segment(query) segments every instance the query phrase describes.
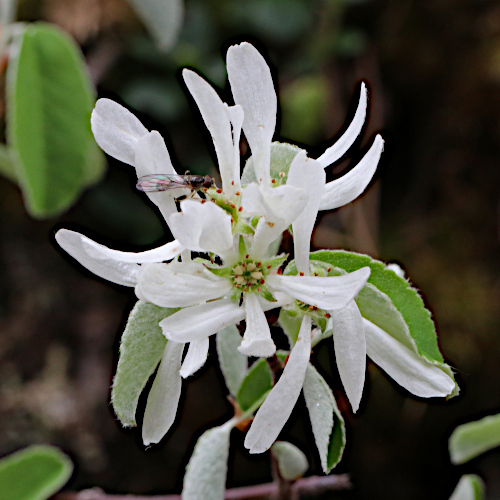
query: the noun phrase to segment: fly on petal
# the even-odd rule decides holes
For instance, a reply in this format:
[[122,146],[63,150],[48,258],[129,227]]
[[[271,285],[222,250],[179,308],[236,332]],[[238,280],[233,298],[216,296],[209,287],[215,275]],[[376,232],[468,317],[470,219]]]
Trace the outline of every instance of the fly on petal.
[[208,189],[214,185],[214,179],[209,176],[167,174],[151,174],[140,177],[136,185],[137,189],[146,192],[150,192],[165,191],[173,189],[186,188],[195,191],[202,189]]

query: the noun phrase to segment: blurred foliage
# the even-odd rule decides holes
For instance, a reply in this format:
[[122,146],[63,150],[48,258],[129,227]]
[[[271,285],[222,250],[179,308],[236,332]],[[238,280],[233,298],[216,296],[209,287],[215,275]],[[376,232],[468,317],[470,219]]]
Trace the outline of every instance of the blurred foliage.
[[[370,116],[364,135],[353,148],[351,157],[326,172],[330,179],[351,168],[375,132],[381,130],[387,143],[377,182],[362,199],[334,214],[325,214],[313,238],[316,246],[365,251],[383,260],[398,260],[422,291],[437,321],[442,352],[456,369],[463,395],[446,403],[421,402],[396,389],[376,367],[369,365],[369,384],[359,413],[353,417],[343,396],[330,345],[319,344],[314,352],[346,418],[349,446],[337,471],[351,473],[354,489],[341,495],[347,499],[385,498],[432,499],[449,498],[462,472],[450,464],[445,441],[456,425],[498,411],[500,400],[498,361],[500,354],[499,204],[500,170],[500,7],[495,0],[309,0],[274,1],[186,0],[184,24],[177,44],[169,53],[159,52],[125,0],[23,0],[18,11],[21,19],[57,22],[81,44],[100,96],[113,98],[137,111],[142,122],[164,134],[176,168],[209,173],[216,157],[195,105],[179,81],[179,69],[189,65],[219,87],[222,98],[230,99],[223,59],[228,45],[247,40],[257,45],[274,68],[281,100],[281,136],[308,144],[311,157],[319,156],[353,113],[361,78],[370,86]],[[30,220],[26,215],[17,189],[0,180],[3,272],[0,276],[0,314],[2,337],[0,348],[0,423],[4,429],[0,452],[4,454],[32,442],[51,442],[71,451],[80,467],[69,486],[74,489],[97,485],[108,491],[148,494],[180,490],[179,479],[196,440],[189,438],[209,421],[214,425],[230,415],[221,376],[210,365],[187,385],[183,411],[169,438],[145,454],[134,431],[121,431],[108,408],[109,387],[124,308],[129,299],[124,292],[94,280],[57,253],[46,237],[55,224]],[[131,168],[111,161],[107,178],[56,223],[61,226],[85,227],[115,248],[138,250],[168,239],[154,210],[135,189]],[[241,436],[236,432],[229,486],[269,480],[267,458],[244,456]],[[307,450],[311,474],[321,472],[319,458],[307,444],[314,440],[306,417],[297,409],[282,437]],[[487,492],[493,499],[500,495],[500,454],[491,453],[478,458],[475,466],[487,481]]]

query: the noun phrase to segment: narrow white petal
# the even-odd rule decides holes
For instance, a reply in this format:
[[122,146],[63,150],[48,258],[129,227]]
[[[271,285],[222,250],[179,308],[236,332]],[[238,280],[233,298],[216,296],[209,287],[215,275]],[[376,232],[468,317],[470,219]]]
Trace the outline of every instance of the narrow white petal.
[[296,403],[303,385],[311,349],[311,320],[310,316],[304,316],[297,340],[293,348],[282,375],[258,411],[244,442],[245,447],[252,453],[261,453],[269,449],[276,439],[287,421]]
[[324,190],[326,177],[324,169],[320,163],[314,160],[307,158],[305,151],[301,151],[294,159],[290,167],[287,179],[287,186],[294,186],[302,189],[308,194],[307,203],[300,214],[293,222],[292,226],[294,238],[294,253],[296,265],[299,272],[303,272],[305,275],[309,275],[309,260],[310,244],[312,233],[316,219],[322,194]]
[[207,338],[197,341],[191,342],[186,356],[182,364],[180,371],[181,378],[186,378],[200,369],[205,363],[208,355],[209,345],[209,339]]
[[331,312],[334,346],[336,358],[336,362],[341,380],[354,413],[358,410],[362,395],[365,380],[366,360],[366,343],[363,325],[363,319],[360,313],[359,309],[353,299],[346,307]]
[[[152,131],[137,141],[135,148],[135,165],[138,178],[145,175],[156,174],[174,174],[176,173],[172,165],[168,151],[161,135],[156,131]],[[176,189],[160,192],[150,192],[146,193],[153,203],[157,205],[161,212],[165,220],[173,213],[177,212],[175,199],[183,195],[188,195],[190,191],[186,189]]]
[[219,298],[225,295],[232,287],[230,280],[218,277],[206,270],[201,263],[181,263],[178,265],[172,266],[168,264],[148,264],[141,267],[138,278],[138,294],[149,302],[162,307],[184,307],[196,305],[202,302]]
[[229,299],[223,299],[203,304],[184,308],[170,316],[162,320],[159,324],[166,338],[180,342],[190,342],[204,339],[228,326],[235,324],[241,321],[245,318],[245,311],[244,307],[239,307],[237,303]]
[[188,88],[197,104],[206,126],[212,137],[219,165],[222,182],[222,190],[230,196],[234,193],[234,171],[233,167],[234,157],[234,151],[230,119],[226,111],[226,107],[216,92],[206,81],[193,71],[184,68],[182,75]]
[[83,247],[90,257],[101,260],[114,260],[126,263],[144,263],[161,262],[171,260],[182,252],[184,248],[179,242],[175,240],[159,247],[143,252],[126,252],[111,249],[89,239],[84,239],[82,242]]
[[229,214],[214,203],[210,202],[202,204],[193,200],[186,200],[180,203],[182,212],[173,214],[169,218],[168,222],[171,230],[178,241],[189,250],[204,252],[210,251],[219,254],[223,254],[229,250],[233,245],[233,238],[231,224],[231,218]]
[[233,129],[233,153],[234,157],[233,164],[234,192],[241,191],[241,183],[240,176],[241,178],[240,159],[240,138],[244,117],[244,113],[242,107],[238,105],[232,106],[227,106],[227,113],[228,113]]
[[124,107],[113,101],[108,99],[99,99],[96,104],[91,116],[91,128],[96,141],[101,148],[109,155],[123,162],[134,165],[135,157],[135,145],[140,138],[149,132],[136,117]]
[[356,166],[346,174],[339,178],[326,184],[319,208],[321,210],[332,210],[347,204],[356,199],[365,189],[371,180],[375,172],[383,150],[384,142],[381,136],[377,135],[372,145],[368,151]]
[[140,268],[138,264],[123,261],[118,259],[113,255],[97,258],[88,253],[88,248],[95,248],[94,245],[98,245],[87,237],[76,232],[65,229],[61,229],[56,233],[55,238],[60,246],[83,266],[95,274],[111,282],[126,286],[135,286],[137,282],[137,275]]
[[148,396],[144,417],[142,431],[143,442],[145,446],[159,442],[168,431],[175,419],[181,390],[181,384],[182,380],[179,372],[184,344],[168,341],[159,368]]
[[367,90],[363,81],[361,87],[359,103],[354,117],[351,123],[342,136],[317,159],[325,168],[340,159],[351,146],[358,136],[361,131],[366,118],[367,104]]
[[251,292],[245,295],[244,303],[246,318],[246,328],[242,342],[238,350],[245,355],[259,357],[270,357],[275,353],[276,347],[272,339],[268,322],[257,296]]
[[420,397],[443,397],[451,394],[455,387],[454,381],[439,368],[423,357],[412,351],[370,321],[363,319],[363,323],[366,335],[367,355],[400,385],[413,394]]
[[235,103],[242,106],[244,113],[243,130],[251,148],[257,179],[268,185],[270,178],[270,147],[276,124],[277,100],[270,69],[262,56],[251,44],[245,42],[239,45],[231,46],[227,53],[227,68],[229,80]]
[[266,278],[266,283],[273,288],[282,291],[307,304],[315,306],[321,309],[330,310],[335,310],[345,307],[359,292],[364,286],[370,275],[370,267],[365,267],[353,272],[340,276],[321,277],[309,276],[291,276],[271,275]]

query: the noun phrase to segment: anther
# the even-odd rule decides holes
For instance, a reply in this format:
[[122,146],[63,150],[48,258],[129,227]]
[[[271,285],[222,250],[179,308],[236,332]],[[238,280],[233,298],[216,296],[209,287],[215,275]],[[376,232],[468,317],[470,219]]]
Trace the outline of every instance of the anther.
[[264,281],[266,280],[262,279],[258,282],[262,285],[266,282]]
[[220,188],[215,191],[219,194],[223,193],[222,192],[222,188],[221,190]]
[[244,209],[243,208],[241,205],[238,209],[239,213],[240,212]]
[[[240,196],[241,194],[242,193],[238,191],[234,194],[237,196]],[[234,186],[234,181],[233,184]]]
[[304,272],[300,272],[299,274],[300,276],[304,276]]
[[327,270],[327,272],[330,272],[331,271],[331,267],[330,266]]
[[276,183],[276,179],[273,178],[271,181],[273,184]]
[[327,313],[323,316],[328,319],[329,317],[330,319],[330,314],[328,313]]
[[231,203],[231,205],[230,203],[231,208],[235,209],[236,207],[236,205]]
[[267,269],[270,269],[272,266],[271,265],[267,265]]
[[249,255],[246,255],[245,258],[248,259],[249,257]]
[[231,183],[234,187],[234,181],[233,181]]
[[260,267],[261,266],[261,262],[257,262],[256,265],[256,266]]

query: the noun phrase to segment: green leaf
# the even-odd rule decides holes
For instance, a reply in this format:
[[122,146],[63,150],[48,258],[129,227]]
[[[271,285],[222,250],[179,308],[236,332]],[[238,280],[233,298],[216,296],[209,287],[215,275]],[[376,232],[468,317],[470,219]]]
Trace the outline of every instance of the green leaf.
[[248,373],[248,357],[237,350],[242,339],[235,325],[233,325],[218,332],[216,336],[216,342],[217,350],[220,366],[222,372],[227,386],[231,394],[236,397],[243,381]]
[[182,0],[128,0],[130,4],[138,14],[152,36],[155,40],[158,47],[163,50],[168,50],[174,45],[178,37],[184,15],[184,8]]
[[460,479],[454,491],[449,500],[484,500],[484,483],[480,477],[476,475],[463,475]]
[[237,401],[240,409],[244,412],[251,408],[251,407],[264,397],[267,392],[271,390],[272,386],[272,376],[271,371],[265,359],[258,359],[251,367],[247,375],[243,381],[237,394]]
[[289,314],[285,309],[281,308],[278,321],[281,327],[287,336],[289,340],[290,345],[294,345],[297,339],[300,328],[301,327],[302,319],[301,317],[294,317]]
[[[286,143],[273,142],[271,146],[271,170],[270,168],[271,179],[280,179],[280,173],[283,172],[287,175],[290,165],[295,157],[302,149],[294,145]],[[251,156],[246,163],[242,174],[241,181],[242,186],[245,186],[253,182],[257,182],[253,165],[253,160]],[[286,181],[286,176],[282,179],[284,184]]]
[[[422,299],[417,291],[404,279],[399,277],[392,271],[386,269],[384,263],[373,259],[369,256],[345,251],[319,251],[310,254],[310,259],[322,261],[346,271],[351,272],[366,266],[371,267],[371,274],[368,282],[382,292],[387,295],[408,326],[411,337],[415,340],[419,353],[432,361],[443,363],[443,359],[438,347],[436,331],[430,312],[426,309]],[[364,309],[371,300],[361,300],[360,309],[363,316],[372,321],[370,317],[365,315],[365,309],[367,314],[373,313],[374,308]],[[381,295],[376,299],[381,301]],[[369,294],[369,290],[364,293]]]
[[279,472],[282,478],[288,481],[293,481],[303,476],[309,467],[309,464],[305,455],[298,447],[288,442],[280,441],[276,441],[271,448],[271,452],[277,461]]
[[227,468],[227,463],[229,448],[229,441],[230,433],[234,425],[234,421],[230,421],[223,425],[210,429],[203,434],[198,440],[186,469],[183,485],[182,500],[222,500],[224,496]]
[[313,433],[320,457],[323,470],[327,475],[336,466],[341,459],[346,442],[344,421],[335,401],[332,391],[324,379],[310,363],[307,368],[303,391],[311,422]]
[[42,23],[33,23],[24,26],[15,40],[15,47],[8,65],[6,94],[7,106],[7,135],[8,143],[16,157],[17,178],[23,193],[28,210],[32,216],[42,218],[57,215],[69,207],[85,187],[99,179],[103,173],[103,155],[99,153],[90,129],[90,116],[95,100],[95,93],[88,78],[83,57],[78,47],[70,37],[54,26]]
[[0,499],[5,500],[46,500],[62,488],[71,476],[73,469],[73,464],[67,456],[54,447],[43,445],[39,445],[26,448],[0,460]]
[[462,464],[474,458],[483,453],[500,445],[500,414],[488,416],[476,421],[471,422],[458,426],[453,432],[449,440],[449,449],[452,463],[457,464]]
[[17,177],[16,164],[16,160],[15,156],[10,148],[4,144],[0,144],[0,174],[7,178],[9,180],[17,184],[18,180]]
[[114,410],[123,426],[136,426],[135,414],[139,397],[149,378],[156,368],[162,357],[167,342],[158,323],[178,310],[159,307],[143,301],[138,301],[131,312],[120,343],[120,354],[116,374],[113,381],[111,397]]

